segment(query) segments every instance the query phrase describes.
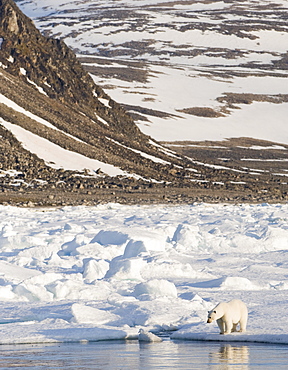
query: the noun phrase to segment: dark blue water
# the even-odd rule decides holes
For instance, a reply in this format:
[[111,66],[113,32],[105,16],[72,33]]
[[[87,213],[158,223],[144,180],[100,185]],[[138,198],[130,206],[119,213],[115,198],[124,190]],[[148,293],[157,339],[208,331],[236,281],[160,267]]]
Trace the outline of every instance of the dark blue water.
[[272,369],[288,370],[288,346],[257,344],[227,344],[212,342],[201,342],[165,340],[161,343],[140,343],[136,341],[112,341],[81,344],[77,343],[69,344],[37,345],[10,345],[0,346],[0,369],[78,369],[115,370],[126,369],[136,370],[167,369],[180,370],[184,369],[239,370],[257,369],[261,370]]

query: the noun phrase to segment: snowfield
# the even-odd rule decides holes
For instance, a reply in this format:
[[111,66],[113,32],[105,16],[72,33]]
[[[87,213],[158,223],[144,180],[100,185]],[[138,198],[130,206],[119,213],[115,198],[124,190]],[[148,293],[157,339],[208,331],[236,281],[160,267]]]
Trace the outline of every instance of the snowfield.
[[[287,290],[288,286],[288,254],[287,250],[288,230],[287,221],[288,205],[214,205],[202,204],[178,206],[126,206],[115,204],[108,204],[95,207],[65,207],[61,209],[34,209],[1,206],[0,237],[0,344],[93,341],[113,339],[137,339],[140,327],[158,334],[164,332],[172,338],[194,340],[239,341],[266,342],[288,344]],[[235,333],[228,335],[220,335],[216,323],[206,324],[207,312],[221,301],[228,301],[235,298],[243,300],[249,306],[248,333]]]

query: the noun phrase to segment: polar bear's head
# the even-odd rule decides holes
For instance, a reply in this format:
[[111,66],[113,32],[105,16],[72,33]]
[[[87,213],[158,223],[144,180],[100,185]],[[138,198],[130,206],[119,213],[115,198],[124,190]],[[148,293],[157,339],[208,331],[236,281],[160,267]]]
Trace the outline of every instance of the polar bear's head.
[[223,305],[224,304],[220,303],[210,311],[208,312],[208,316],[207,323],[211,323],[215,320],[217,320],[222,317],[224,313],[223,312]]
[[217,311],[214,309],[208,312],[208,316],[207,323],[211,323],[215,320],[216,320]]

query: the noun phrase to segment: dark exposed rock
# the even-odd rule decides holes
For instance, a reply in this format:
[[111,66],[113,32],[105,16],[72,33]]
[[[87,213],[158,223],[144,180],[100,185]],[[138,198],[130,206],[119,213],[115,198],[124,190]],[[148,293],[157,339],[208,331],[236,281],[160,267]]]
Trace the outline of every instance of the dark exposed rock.
[[[125,112],[120,105],[110,99],[100,87],[94,84],[92,79],[88,73],[84,71],[79,61],[77,61],[75,54],[69,49],[63,41],[51,38],[44,37],[35,27],[32,21],[21,12],[12,0],[0,0],[0,35],[2,42],[0,56],[0,62],[6,66],[8,72],[20,78],[27,83],[27,78],[41,88],[49,97],[75,105],[80,110],[90,117],[95,120],[95,109],[112,127],[125,134],[128,133],[136,138],[139,136],[143,137],[131,118]],[[114,109],[109,109],[100,102],[98,98],[103,98],[108,100],[110,106]]]
[[[123,108],[109,97],[99,86],[95,85],[89,74],[84,70],[72,51],[62,41],[44,37],[34,26],[32,21],[21,12],[12,0],[0,0],[0,37],[1,41],[0,56],[0,93],[26,110],[54,125],[55,129],[51,128],[4,104],[0,104],[0,117],[5,120],[32,132],[64,148],[78,153],[119,167],[128,173],[137,174],[146,178],[173,180],[166,167],[148,158],[148,154],[181,166],[182,158],[172,158],[150,143],[150,138],[141,133],[131,117]],[[15,159],[9,158],[10,167],[15,167]],[[18,142],[18,150],[22,149]]]
[[[95,85],[89,74],[85,72],[75,55],[66,45],[63,41],[42,36],[35,27],[32,21],[21,12],[12,0],[0,0],[0,36],[2,40],[0,60],[7,67],[6,71],[27,82],[27,78],[41,88],[49,97],[54,98],[60,101],[76,105],[76,108],[95,120],[94,110],[114,128],[126,135],[128,133],[136,138],[140,136],[143,140],[143,136],[131,118],[125,112],[120,105],[110,99],[110,98],[99,86]],[[98,98],[105,98],[113,109],[109,109],[100,102]]]

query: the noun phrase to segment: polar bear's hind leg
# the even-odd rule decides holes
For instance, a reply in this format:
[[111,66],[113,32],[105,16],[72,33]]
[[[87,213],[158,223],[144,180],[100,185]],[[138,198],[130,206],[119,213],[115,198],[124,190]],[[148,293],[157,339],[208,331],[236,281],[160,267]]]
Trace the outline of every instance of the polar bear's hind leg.
[[243,314],[239,322],[240,324],[240,332],[246,332],[247,323],[248,319],[248,311],[246,306],[245,305],[245,309]]
[[242,332],[246,332],[247,321],[247,317],[243,318],[240,320],[240,330],[238,331]]

